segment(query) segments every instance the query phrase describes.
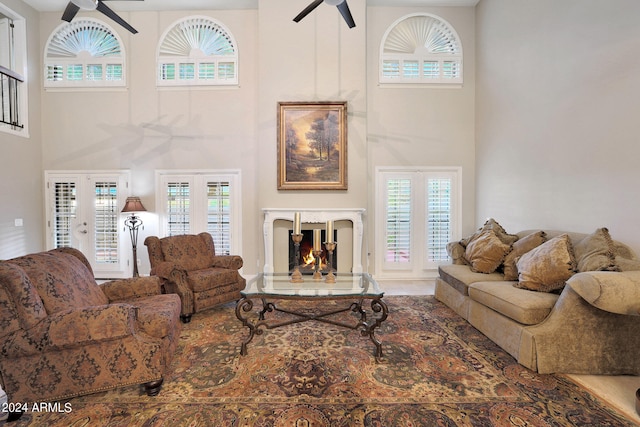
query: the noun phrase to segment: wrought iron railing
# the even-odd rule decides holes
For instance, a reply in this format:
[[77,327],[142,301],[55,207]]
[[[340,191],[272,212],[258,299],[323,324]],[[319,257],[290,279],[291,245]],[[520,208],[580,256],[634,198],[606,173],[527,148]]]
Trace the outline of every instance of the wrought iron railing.
[[0,123],[9,125],[14,129],[24,127],[20,117],[20,106],[19,91],[20,85],[25,83],[23,77],[8,68],[0,66],[0,103],[1,107],[0,114]]

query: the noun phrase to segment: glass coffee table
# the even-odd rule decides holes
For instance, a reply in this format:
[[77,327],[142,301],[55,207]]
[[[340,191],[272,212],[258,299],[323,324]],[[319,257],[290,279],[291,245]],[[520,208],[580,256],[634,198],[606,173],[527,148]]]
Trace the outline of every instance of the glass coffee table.
[[[265,329],[271,329],[312,320],[360,331],[362,336],[368,336],[375,346],[375,357],[378,362],[382,356],[382,345],[375,335],[375,330],[380,327],[388,315],[388,309],[378,284],[369,274],[363,273],[354,274],[346,273],[337,273],[335,283],[327,283],[322,280],[313,280],[311,276],[304,276],[304,283],[292,283],[288,273],[261,273],[248,281],[246,288],[241,293],[242,297],[236,304],[236,316],[249,330],[249,334],[241,346],[241,355],[247,355],[247,346],[255,335],[261,335]],[[303,310],[295,310],[288,307],[282,308],[276,304],[282,300],[297,300],[314,302],[312,311],[307,307]],[[336,319],[335,315],[349,311],[355,313],[351,324],[345,318]],[[268,319],[268,312],[288,313],[287,319]],[[262,310],[252,315],[255,300],[262,300]],[[369,302],[370,314],[366,311],[365,302]]]

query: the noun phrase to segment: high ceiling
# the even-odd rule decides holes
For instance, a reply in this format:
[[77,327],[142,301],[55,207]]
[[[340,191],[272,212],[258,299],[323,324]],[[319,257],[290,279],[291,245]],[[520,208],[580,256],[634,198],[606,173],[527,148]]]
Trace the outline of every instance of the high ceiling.
[[[218,9],[258,9],[258,0],[157,0],[135,1],[118,1],[114,0],[109,2],[109,7],[115,11],[146,11],[169,10],[195,10]],[[378,6],[474,6],[480,0],[367,0],[367,5]],[[66,6],[69,0],[22,0],[35,9],[42,12],[53,12],[57,11],[62,12]],[[312,0],[289,0],[298,3],[302,7],[306,6]]]

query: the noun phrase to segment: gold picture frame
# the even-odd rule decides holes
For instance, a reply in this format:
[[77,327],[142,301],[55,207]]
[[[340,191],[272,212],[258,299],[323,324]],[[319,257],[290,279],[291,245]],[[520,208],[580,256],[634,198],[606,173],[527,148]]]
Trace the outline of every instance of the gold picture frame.
[[278,102],[277,132],[278,152],[278,190],[347,190],[347,102]]

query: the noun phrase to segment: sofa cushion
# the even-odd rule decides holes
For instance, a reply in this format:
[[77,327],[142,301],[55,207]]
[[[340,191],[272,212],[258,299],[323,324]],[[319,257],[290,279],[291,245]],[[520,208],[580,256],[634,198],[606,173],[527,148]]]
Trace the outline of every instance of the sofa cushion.
[[543,231],[537,231],[522,238],[513,243],[511,252],[506,256],[503,265],[504,278],[508,281],[514,281],[518,279],[518,272],[516,262],[518,258],[524,254],[546,242],[546,233]]
[[213,258],[214,254],[202,237],[191,235],[179,235],[166,238],[160,240],[164,261],[175,263],[188,271],[203,269],[210,267],[213,263]]
[[571,243],[568,234],[564,234],[555,237],[521,256],[517,262],[517,267],[519,274],[519,280],[514,286],[524,289],[545,292],[549,292],[560,290],[564,287],[565,283],[575,272],[576,265]]
[[27,255],[7,261],[21,267],[37,290],[40,297],[48,314],[75,308],[108,304],[108,299],[96,283],[92,274],[79,258],[73,255],[61,252],[55,252],[51,251]]
[[488,274],[473,272],[468,265],[463,265],[447,264],[438,266],[440,278],[463,295],[468,296],[468,286],[475,282],[488,281],[503,281],[503,274],[495,272]]
[[550,293],[538,292],[515,288],[512,281],[501,281],[499,282],[481,282],[473,283],[469,288],[469,296],[470,298],[487,307],[522,324],[529,325],[534,325],[540,323],[548,316],[560,295]]
[[615,248],[607,228],[599,228],[593,233],[573,244],[577,265],[578,272],[593,271],[616,271],[615,258]]
[[503,242],[492,229],[484,231],[475,239],[468,244],[465,251],[465,257],[471,267],[472,271],[482,273],[492,273],[501,265],[506,255],[511,249],[511,245]]

